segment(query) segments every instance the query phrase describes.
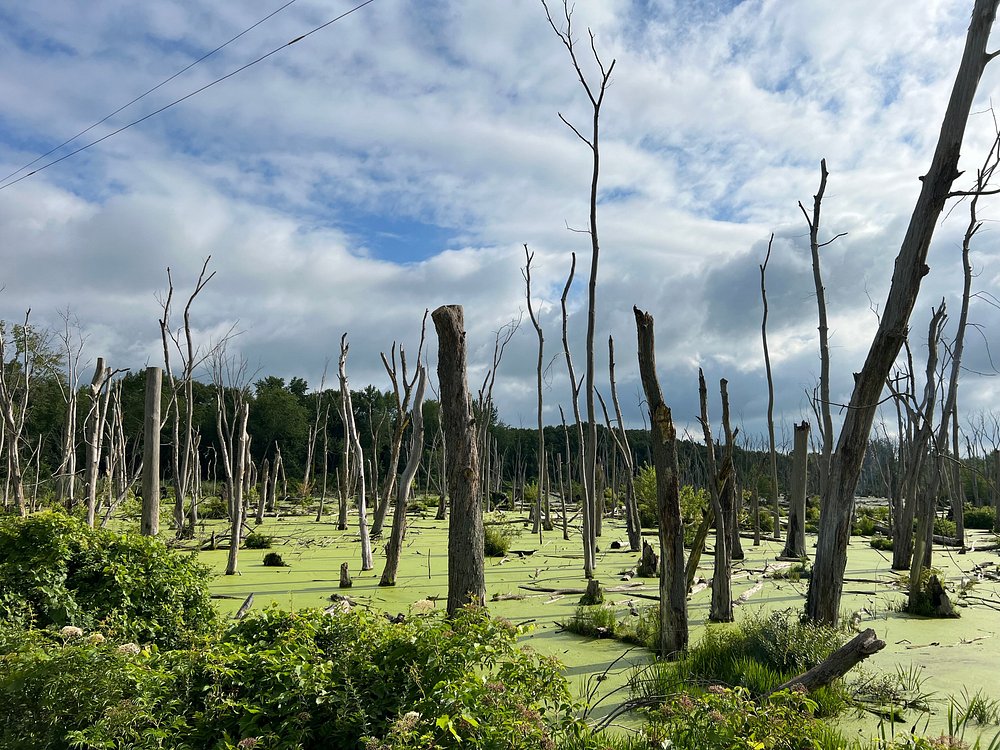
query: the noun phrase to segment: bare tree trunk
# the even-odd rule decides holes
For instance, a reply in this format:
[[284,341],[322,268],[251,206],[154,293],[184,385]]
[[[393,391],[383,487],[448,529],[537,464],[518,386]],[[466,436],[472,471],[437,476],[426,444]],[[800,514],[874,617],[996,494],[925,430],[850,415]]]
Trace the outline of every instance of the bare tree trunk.
[[959,174],[957,166],[968,115],[984,68],[993,56],[985,50],[1000,0],[976,0],[961,62],[930,168],[922,180],[921,190],[895,264],[892,281],[881,319],[864,365],[857,377],[838,442],[822,504],[817,549],[806,606],[806,616],[815,621],[832,624],[838,621],[853,509],[855,489],[867,446],[867,441],[885,380],[905,338],[908,323],[923,277],[929,270],[926,264],[927,252],[938,219],[951,192],[952,184]]
[[712,595],[709,618],[713,621],[728,622],[733,620],[731,585],[731,576],[729,551],[730,535],[727,531],[727,511],[724,501],[723,494],[731,478],[727,473],[728,462],[724,460],[721,468],[716,468],[715,447],[708,412],[708,394],[703,372],[699,367],[700,421],[702,425],[706,447],[706,457],[712,514],[715,520],[716,532],[716,540],[712,586]]
[[365,492],[366,486],[363,468],[364,464],[364,456],[354,417],[351,395],[348,385],[346,370],[346,361],[348,353],[347,334],[344,333],[341,340],[341,352],[339,360],[339,371],[341,394],[347,418],[347,432],[352,445],[355,459],[355,465],[362,468],[359,474],[358,513],[359,518],[358,522],[361,546],[362,570],[367,571],[374,567],[368,526],[366,498]]
[[[584,431],[579,406],[579,393],[582,381],[577,381],[569,346],[568,328],[567,298],[575,273],[576,257],[574,252],[571,256],[571,269],[561,297],[562,321],[562,342],[570,383],[572,402],[578,440],[580,471],[584,471],[585,462],[584,451]],[[593,532],[594,519],[593,487],[584,481],[582,485],[584,490],[584,495],[581,505],[582,514],[584,569],[585,576],[589,579],[593,577],[596,564],[595,538]],[[572,456],[568,453],[567,462],[572,465]],[[567,451],[569,451],[569,444],[567,438]]]
[[90,385],[90,411],[87,424],[85,481],[86,501],[86,522],[92,529],[95,525],[96,517],[98,472],[101,455],[107,402],[103,396],[111,374],[111,369],[106,367],[104,358],[98,358],[95,372]]
[[[821,175],[819,188],[814,197],[813,209],[811,217],[800,201],[799,207],[805,217],[810,233],[810,248],[814,281],[818,310],[818,325],[821,367],[819,389],[819,403],[816,408],[820,418],[820,435],[822,443],[819,468],[819,495],[823,494],[828,479],[833,447],[833,430],[830,399],[830,354],[826,302],[821,270],[819,250],[843,235],[838,235],[827,242],[819,243],[820,222],[822,202],[826,187],[828,175],[825,158],[821,162]],[[786,550],[791,546],[797,546],[786,544]]]
[[261,487],[258,498],[258,503],[255,520],[256,525],[262,524],[264,520],[266,506],[269,493],[270,479],[270,464],[268,459],[264,458],[261,470]]
[[448,541],[448,615],[452,616],[466,604],[485,605],[484,537],[479,487],[479,464],[475,426],[467,383],[466,366],[466,344],[463,309],[460,305],[441,306],[431,314],[439,340],[438,377],[441,395],[441,420],[449,456],[448,477],[448,493],[451,504]]
[[792,473],[789,500],[789,520],[785,546],[782,556],[800,558],[807,556],[805,536],[806,492],[807,483],[808,445],[810,425],[806,420],[794,426]]
[[406,517],[407,497],[411,484],[419,466],[422,456],[424,431],[422,410],[426,377],[426,373],[418,359],[416,389],[410,419],[411,426],[410,451],[406,466],[397,483],[397,494],[389,543],[386,548],[386,565],[379,586],[394,586],[406,527]]
[[687,588],[684,560],[683,522],[680,509],[676,435],[670,408],[665,404],[656,374],[654,324],[652,316],[634,307],[637,330],[639,368],[651,422],[651,440],[656,477],[660,556],[659,587],[660,628],[659,653],[662,659],[676,659],[683,655],[688,644]]
[[[521,273],[525,280],[525,294],[530,320],[536,332],[538,343],[536,366],[537,442],[538,473],[537,475],[538,489],[533,534],[540,534],[542,525],[543,483],[545,459],[543,411],[543,385],[544,335],[538,319],[535,313],[531,298],[531,264],[534,254],[529,252],[527,244],[524,244],[526,264]],[[551,530],[551,520],[546,518],[546,530]]]
[[235,575],[239,573],[238,566],[238,557],[242,534],[244,506],[243,485],[248,450],[248,435],[246,429],[249,411],[249,404],[243,402],[238,413],[234,415],[236,438],[233,443],[233,470],[232,483],[233,487],[231,532],[227,565],[225,575]]
[[765,285],[765,274],[774,238],[772,233],[768,243],[768,248],[764,263],[760,265],[761,289],[761,294],[763,306],[763,314],[761,328],[765,367],[768,386],[768,405],[767,416],[769,443],[769,460],[771,495],[773,506],[773,533],[775,541],[781,539],[780,513],[778,496],[779,492],[778,485],[774,420],[774,387],[767,340],[767,330],[768,308]]
[[142,486],[143,495],[141,529],[142,535],[157,536],[159,529],[160,495],[160,447],[162,372],[160,368],[151,366],[146,369]]

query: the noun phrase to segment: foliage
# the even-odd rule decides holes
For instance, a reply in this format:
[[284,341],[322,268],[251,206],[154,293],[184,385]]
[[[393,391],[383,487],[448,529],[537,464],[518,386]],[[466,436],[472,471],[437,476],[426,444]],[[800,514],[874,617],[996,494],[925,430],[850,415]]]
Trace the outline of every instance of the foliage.
[[255,550],[266,549],[270,549],[273,544],[273,537],[257,532],[252,532],[244,538],[243,545],[245,549],[251,549]]
[[877,535],[872,536],[869,542],[870,546],[874,549],[882,551],[892,551],[894,544],[893,539],[889,537],[885,537],[875,534]]
[[940,517],[934,519],[933,533],[941,536],[954,538],[957,533],[957,527],[955,521]]
[[[658,517],[656,493],[656,477],[655,468],[650,465],[643,465],[634,479],[635,490],[641,526],[647,528],[656,528],[658,524]],[[703,489],[696,489],[690,485],[685,485],[680,488],[680,500],[682,515],[685,527],[685,542],[690,543],[696,528],[709,504],[708,493]]]
[[488,557],[503,557],[509,550],[515,534],[513,530],[508,526],[504,526],[492,524],[484,525],[484,554]]
[[212,496],[204,497],[198,506],[198,513],[200,518],[209,519],[225,519],[229,517],[229,512],[227,504],[220,496]]
[[966,505],[964,511],[964,524],[966,529],[977,529],[990,531],[994,529],[996,522],[996,514],[994,509],[989,506],[976,507],[970,505]]
[[208,590],[209,569],[192,556],[176,553],[154,538],[132,535],[120,535],[90,527],[61,513],[46,512],[23,518],[10,517],[0,520],[0,618],[40,627],[72,625],[88,629],[99,628],[105,636],[173,647],[184,645],[212,628],[216,618]]
[[[754,694],[765,694],[786,681],[807,671],[821,662],[845,642],[845,633],[841,629],[801,622],[790,612],[774,612],[767,616],[760,613],[748,616],[738,624],[710,626],[697,644],[691,648],[685,658],[674,664],[658,664],[632,681],[632,690],[639,695],[664,695],[682,686],[718,684],[745,688]],[[845,697],[842,685],[836,685],[815,691],[810,696],[819,703],[819,715],[832,715],[843,709]]]
[[672,697],[651,715],[646,731],[652,746],[672,747],[678,750],[795,750],[830,745],[830,730],[812,717],[818,706],[811,697],[797,691],[781,691],[760,702],[752,700],[747,689],[711,686],[706,693],[695,694],[684,692]]
[[808,560],[804,560],[798,563],[793,563],[790,567],[776,570],[769,574],[769,577],[773,579],[779,579],[795,581],[808,580],[811,575],[811,565]]
[[270,552],[265,554],[262,562],[265,567],[287,567],[287,565],[280,554],[276,552]]
[[552,748],[558,738],[582,735],[559,663],[516,648],[517,629],[478,610],[466,610],[450,621],[430,617],[397,624],[364,609],[330,616],[317,610],[286,612],[271,608],[229,625],[218,641],[193,650],[136,653],[82,638],[65,644],[55,637],[26,632],[0,663],[0,696],[11,697],[17,710],[0,712],[0,738],[25,738],[23,743],[4,747],[156,748],[160,747],[289,749],[434,747],[439,748]]

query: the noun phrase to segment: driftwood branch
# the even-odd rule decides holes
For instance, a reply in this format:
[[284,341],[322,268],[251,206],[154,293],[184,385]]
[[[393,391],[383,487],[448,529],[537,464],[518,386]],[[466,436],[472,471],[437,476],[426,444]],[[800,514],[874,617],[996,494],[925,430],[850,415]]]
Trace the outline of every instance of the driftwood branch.
[[772,693],[791,688],[800,685],[810,692],[827,685],[841,677],[863,660],[883,649],[887,643],[878,638],[874,630],[869,628],[856,636],[846,644],[834,652],[825,660],[805,673],[793,678],[774,689]]

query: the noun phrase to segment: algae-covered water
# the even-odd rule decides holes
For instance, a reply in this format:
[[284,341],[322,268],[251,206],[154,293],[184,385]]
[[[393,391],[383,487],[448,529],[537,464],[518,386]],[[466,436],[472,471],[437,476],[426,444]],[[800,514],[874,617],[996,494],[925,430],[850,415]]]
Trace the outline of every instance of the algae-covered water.
[[[220,573],[211,586],[221,612],[234,612],[251,592],[256,609],[274,602],[283,607],[326,607],[332,594],[348,594],[355,602],[391,613],[410,613],[414,602],[444,608],[447,592],[447,524],[427,514],[410,516],[396,587],[378,587],[384,563],[383,542],[375,542],[375,570],[362,572],[357,528],[339,532],[330,517],[317,524],[307,516],[268,517],[258,531],[274,537],[274,550],[282,555],[288,568],[263,567],[263,550],[241,550],[239,576],[224,576],[226,550],[203,551],[202,559]],[[911,617],[898,611],[906,597],[893,583],[898,576],[890,570],[888,555],[871,548],[866,538],[854,537],[851,542],[842,608],[861,628],[872,627],[888,645],[865,663],[864,670],[919,670],[923,692],[932,694],[931,713],[909,711],[901,731],[918,721],[918,729],[938,734],[946,729],[949,697],[981,693],[1000,701],[1000,584],[981,580],[968,589],[969,598],[961,601],[961,620],[934,620]],[[486,558],[486,596],[521,595],[525,598],[487,602],[492,614],[532,626],[521,642],[541,653],[558,657],[565,666],[565,673],[577,695],[597,704],[591,716],[601,717],[627,696],[624,687],[632,670],[653,660],[651,652],[614,641],[582,637],[561,631],[559,624],[572,618],[580,594],[534,591],[530,588],[564,589],[585,587],[579,531],[571,529],[571,541],[563,541],[561,529],[545,532],[540,540],[517,515],[507,514],[504,525],[519,532],[505,558]],[[737,609],[737,619],[746,611],[802,610],[807,582],[772,579],[763,575],[774,568],[782,545],[765,539],[759,547],[744,539],[745,559],[734,563],[733,597],[749,596]],[[612,541],[626,541],[623,524],[613,519],[605,521],[596,574],[605,587],[622,586],[621,573],[635,564],[637,555],[612,548]],[[960,553],[952,549],[934,548],[934,566],[942,570],[951,589],[975,577],[974,566],[1000,561],[996,551]],[[635,588],[605,595],[624,618],[633,607],[655,606],[657,583],[654,579],[632,579]],[[703,588],[688,599],[693,644],[709,626],[707,619],[710,591]],[[879,734],[878,719],[847,713],[838,721],[846,733]],[[341,563],[348,562],[354,586],[347,591],[338,588]],[[969,540],[974,548],[994,540],[992,535],[972,533]],[[712,559],[709,554],[702,558],[703,576],[710,578]],[[199,533],[221,530],[223,522],[209,522]]]

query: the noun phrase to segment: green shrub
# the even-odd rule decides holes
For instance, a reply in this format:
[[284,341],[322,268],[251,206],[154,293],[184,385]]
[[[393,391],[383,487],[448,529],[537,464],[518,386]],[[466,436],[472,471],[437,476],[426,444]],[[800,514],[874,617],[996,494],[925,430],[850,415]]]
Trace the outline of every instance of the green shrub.
[[[844,632],[839,629],[800,622],[791,612],[775,612],[768,616],[760,614],[749,616],[738,624],[730,626],[713,626],[707,629],[703,637],[673,669],[673,673],[655,669],[650,674],[650,683],[644,687],[637,682],[635,689],[669,691],[663,680],[675,687],[679,682],[687,684],[723,684],[743,687],[755,692],[765,692],[819,664],[845,641]],[[845,706],[842,688],[836,687],[817,690],[811,696],[818,701],[821,715],[835,714]]]
[[517,629],[478,610],[466,610],[451,620],[420,618],[400,624],[389,623],[381,614],[360,609],[330,616],[318,610],[291,612],[267,609],[230,624],[219,640],[196,650],[126,654],[107,643],[71,645],[27,639],[14,658],[0,659],[0,699],[13,699],[0,714],[0,740],[24,737],[23,743],[3,747],[90,748],[239,748],[386,750],[398,748],[509,748],[519,750],[554,747],[557,740],[582,733],[559,663],[516,647]]
[[198,514],[200,518],[212,520],[225,519],[229,518],[229,511],[227,503],[223,501],[221,497],[217,496],[209,496],[203,498],[198,506]]
[[934,534],[946,537],[955,537],[957,533],[957,527],[955,522],[945,518],[940,517],[936,517],[934,521],[933,530]]
[[996,522],[996,514],[993,508],[988,506],[978,507],[967,505],[964,511],[964,523],[966,529],[993,530]]
[[513,531],[509,526],[491,525],[484,525],[484,554],[488,557],[502,557],[506,555],[510,548],[514,535]]
[[793,563],[790,567],[777,570],[769,574],[769,577],[773,579],[781,579],[794,581],[807,580],[811,577],[811,564],[807,561],[803,562]]
[[252,532],[244,538],[243,545],[244,549],[251,549],[255,550],[264,549],[270,549],[273,545],[274,540],[272,536],[267,535],[257,532]]
[[270,552],[265,554],[262,562],[265,567],[286,567],[287,565],[280,554],[276,552]]
[[[645,464],[639,471],[634,480],[636,497],[641,526],[645,528],[656,528],[658,524],[656,493],[656,477],[655,468]],[[680,488],[680,500],[682,516],[685,526],[685,543],[690,544],[696,529],[709,503],[709,497],[704,489],[696,489],[690,485],[685,485]]]
[[755,750],[794,750],[831,745],[830,730],[812,717],[818,706],[811,697],[797,691],[781,691],[760,702],[753,701],[745,688],[728,688],[715,685],[702,694],[683,692],[672,697],[651,715],[646,731],[651,747],[671,747],[680,750],[742,750],[749,747]]
[[566,631],[582,635],[602,638],[615,636],[618,626],[618,622],[614,607],[603,605],[578,606],[575,611],[573,617],[563,626]]
[[164,648],[187,644],[196,636],[210,631],[217,620],[208,589],[209,569],[192,556],[175,552],[156,539],[135,535],[121,535],[91,528],[61,513],[44,512],[25,518],[10,517],[0,520],[0,618],[38,627],[74,625],[88,630],[97,628],[108,637],[154,643]]
[[885,537],[878,535],[873,535],[869,542],[870,546],[874,549],[882,551],[892,551],[894,544],[893,539],[889,537]]

